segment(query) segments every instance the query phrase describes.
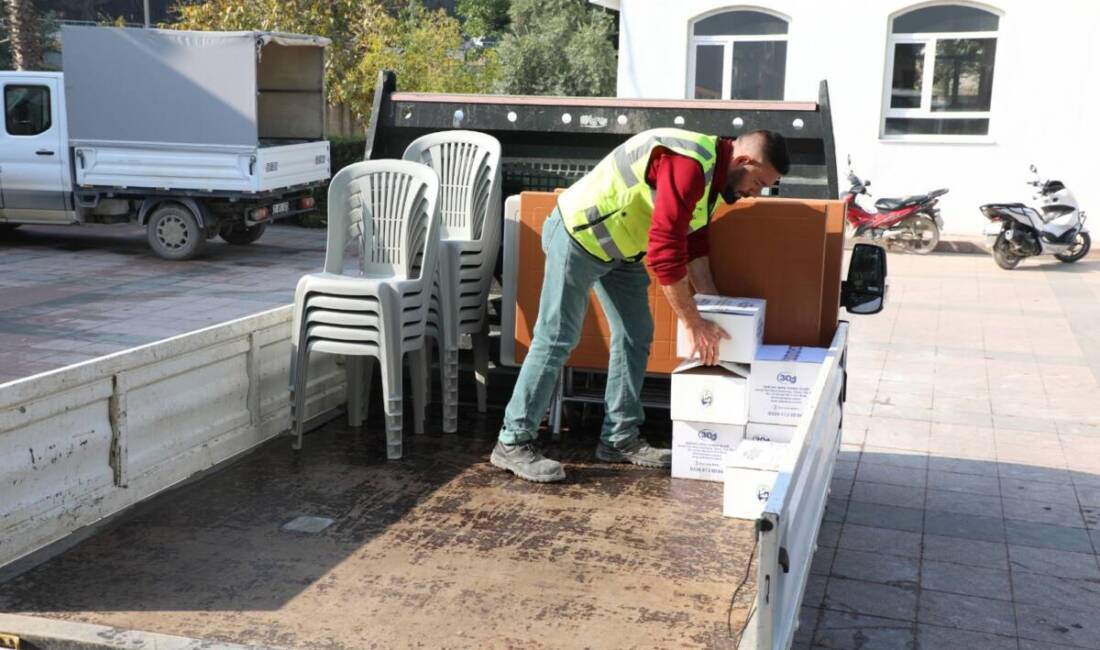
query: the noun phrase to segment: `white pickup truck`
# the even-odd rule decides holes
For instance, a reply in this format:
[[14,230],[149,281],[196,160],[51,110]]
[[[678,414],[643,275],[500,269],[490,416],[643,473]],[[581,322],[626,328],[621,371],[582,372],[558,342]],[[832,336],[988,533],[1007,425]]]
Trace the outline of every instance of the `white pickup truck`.
[[4,109],[4,127],[0,131],[0,231],[26,224],[81,224],[135,222],[146,226],[151,249],[166,259],[188,259],[198,254],[206,240],[218,235],[232,244],[249,244],[260,237],[269,221],[314,209],[313,189],[330,177],[329,145],[325,138],[324,51],[329,41],[319,37],[257,32],[198,32],[65,26],[62,31],[64,72],[0,72]]
[[[336,420],[349,398],[345,367],[334,355],[314,355],[302,415],[314,433],[300,455],[276,437],[289,430],[290,305],[0,386],[0,647],[71,648],[301,648],[692,647],[787,650],[793,645],[843,429],[849,327],[843,321],[826,334],[828,351],[758,520],[723,518],[721,485],[587,463],[595,439],[582,423],[556,447],[575,480],[550,488],[515,481],[486,463],[500,417],[462,408],[463,434],[406,437],[407,453],[401,462],[382,462],[381,408],[361,431]],[[590,129],[560,118],[565,110],[617,129],[619,113],[632,125],[685,116],[689,129],[743,115],[745,128],[771,124],[798,141],[802,178],[787,195],[810,198],[836,186],[827,95],[816,104],[676,103],[635,101],[396,94],[379,87],[370,147],[376,157],[404,151],[403,139],[462,117],[479,129],[497,122],[513,183],[530,188],[549,174],[572,171],[593,147],[589,138],[547,128]],[[522,269],[543,267],[517,196],[504,201],[500,360],[489,398],[498,405],[512,392],[507,377],[516,359],[517,319],[534,317],[519,299]],[[853,314],[876,313],[886,298],[886,258],[881,248],[861,244],[852,250],[845,284],[837,267],[813,304],[837,303]],[[836,219],[833,246],[840,248],[841,220]]]

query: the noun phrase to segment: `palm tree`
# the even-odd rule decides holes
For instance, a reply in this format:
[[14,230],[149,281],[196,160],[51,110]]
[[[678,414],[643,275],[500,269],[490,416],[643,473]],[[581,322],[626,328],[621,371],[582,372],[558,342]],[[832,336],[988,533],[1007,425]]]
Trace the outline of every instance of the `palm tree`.
[[29,70],[38,67],[41,61],[41,51],[33,0],[5,0],[7,5],[8,21],[11,55],[12,63],[16,70]]

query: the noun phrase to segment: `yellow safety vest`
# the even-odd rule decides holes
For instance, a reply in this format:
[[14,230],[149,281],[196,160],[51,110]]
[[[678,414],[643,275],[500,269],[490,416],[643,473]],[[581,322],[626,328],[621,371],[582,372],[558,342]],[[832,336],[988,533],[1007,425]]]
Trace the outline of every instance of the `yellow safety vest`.
[[711,188],[716,158],[717,137],[674,128],[659,128],[642,132],[630,138],[598,163],[596,167],[559,196],[558,205],[566,229],[581,246],[598,259],[605,261],[621,260],[638,261],[647,249],[656,191],[647,184],[645,176],[651,153],[655,147],[664,147],[679,155],[689,157],[700,164],[705,178],[704,194],[695,207],[689,229],[693,232],[708,225],[715,206],[711,196]]

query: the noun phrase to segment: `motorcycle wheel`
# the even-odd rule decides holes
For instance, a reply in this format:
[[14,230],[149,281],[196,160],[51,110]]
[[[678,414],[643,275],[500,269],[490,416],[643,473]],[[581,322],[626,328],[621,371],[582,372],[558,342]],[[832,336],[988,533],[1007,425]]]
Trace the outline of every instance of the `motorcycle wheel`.
[[924,255],[933,251],[938,244],[940,237],[939,228],[934,219],[924,214],[918,214],[904,220],[898,227],[908,231],[901,239],[906,242],[908,250],[916,254]]
[[1003,235],[999,235],[993,246],[992,253],[995,263],[1001,268],[1005,270],[1012,270],[1017,266],[1022,258],[1012,253],[1008,249],[1008,244]]
[[1088,232],[1080,232],[1077,236],[1074,246],[1068,249],[1067,252],[1055,255],[1056,258],[1065,263],[1072,263],[1077,261],[1087,255],[1091,247],[1091,239]]

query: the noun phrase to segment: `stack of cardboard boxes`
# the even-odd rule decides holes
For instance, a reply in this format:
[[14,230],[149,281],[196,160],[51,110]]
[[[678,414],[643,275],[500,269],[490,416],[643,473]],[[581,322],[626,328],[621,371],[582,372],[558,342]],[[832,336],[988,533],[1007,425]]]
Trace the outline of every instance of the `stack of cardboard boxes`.
[[[700,296],[696,298],[697,306],[704,318],[717,322],[731,337],[721,342],[718,355],[720,365],[708,367],[697,360],[684,361],[671,375],[671,417],[673,421],[673,477],[723,481],[723,461],[725,454],[734,450],[744,438],[749,416],[749,368],[763,337],[765,314],[765,300]],[[677,337],[677,353],[682,359],[691,356],[692,347],[681,327]]]
[[[762,344],[766,305],[763,299],[696,296],[697,305],[703,317],[716,322],[731,336],[719,347],[719,365],[709,367],[689,358],[673,372],[671,382],[671,417],[673,421],[673,477],[725,482],[724,514],[732,517],[754,519],[759,516],[769,495],[781,461],[790,443],[826,354],[826,349]],[[682,359],[691,356],[691,346],[682,330],[678,333],[677,352]]]

